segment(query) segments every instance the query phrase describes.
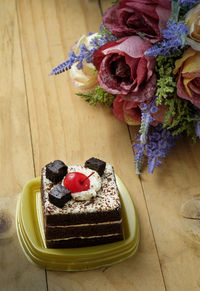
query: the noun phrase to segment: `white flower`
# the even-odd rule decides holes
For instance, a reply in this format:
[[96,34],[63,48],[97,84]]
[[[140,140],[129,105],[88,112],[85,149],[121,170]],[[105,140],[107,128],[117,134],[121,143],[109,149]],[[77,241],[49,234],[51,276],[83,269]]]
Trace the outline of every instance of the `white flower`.
[[[84,59],[83,63],[83,67],[80,71],[77,67],[77,64],[72,65],[71,69],[70,70],[70,75],[72,79],[75,86],[81,89],[90,89],[97,85],[97,79],[98,73],[95,67],[92,63],[87,63]],[[78,52],[79,53],[81,44],[85,44],[86,48],[90,49],[92,48],[90,45],[91,40],[97,36],[97,33],[87,36],[83,35],[75,45],[74,44],[73,50],[77,56]]]

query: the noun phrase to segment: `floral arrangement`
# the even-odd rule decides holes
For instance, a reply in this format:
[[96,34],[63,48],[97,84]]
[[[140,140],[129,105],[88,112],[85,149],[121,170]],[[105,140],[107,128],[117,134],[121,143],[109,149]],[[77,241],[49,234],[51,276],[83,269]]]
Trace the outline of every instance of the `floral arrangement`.
[[191,137],[194,141],[200,137],[200,0],[118,0],[103,14],[103,22],[98,32],[82,36],[78,42],[72,47],[67,60],[52,70],[51,74],[57,74],[69,70],[75,86],[81,90],[78,94],[90,104],[102,104],[112,109],[114,116],[121,121],[131,125],[141,125],[134,144],[136,173],[140,174],[143,162],[147,161],[149,173],[153,173],[155,167],[162,164],[161,158],[165,158],[170,149],[175,145],[177,139],[185,135]]

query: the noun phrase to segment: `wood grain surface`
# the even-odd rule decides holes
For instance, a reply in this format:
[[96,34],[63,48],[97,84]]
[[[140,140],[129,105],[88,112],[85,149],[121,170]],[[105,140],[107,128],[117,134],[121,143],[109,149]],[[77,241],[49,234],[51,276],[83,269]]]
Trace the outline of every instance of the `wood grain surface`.
[[[200,167],[198,162],[200,155],[199,143],[194,145],[189,141],[180,142],[170,154],[163,166],[152,175],[147,174],[146,169],[140,178],[135,174],[132,142],[136,129],[128,127],[114,118],[111,111],[99,106],[93,108],[77,96],[69,75],[67,72],[58,76],[48,76],[53,67],[65,60],[72,45],[84,34],[97,31],[102,21],[98,1],[94,0],[0,0],[0,64],[0,165],[1,170],[0,215],[5,215],[9,224],[8,230],[0,238],[0,290],[5,291],[15,290],[82,291],[125,291],[200,290],[199,264],[200,246],[197,235],[194,240],[190,234],[190,228],[180,212],[181,204],[194,197],[198,198],[200,193],[199,185]],[[96,156],[111,163],[128,188],[137,210],[141,229],[141,241],[138,253],[130,259],[108,268],[83,272],[64,272],[46,271],[31,264],[23,254],[17,239],[14,224],[15,207],[18,195],[26,181],[40,174],[41,167],[55,159],[60,159],[72,164],[82,163],[91,156]],[[109,7],[112,1],[101,2],[103,11]]]
[[0,193],[0,290],[46,290],[46,286],[45,271],[38,268],[29,263],[22,251],[17,238],[15,228],[15,212],[16,202],[19,194],[27,180],[34,176],[34,171],[30,129],[29,124],[29,118],[23,68],[22,53],[20,44],[18,20],[15,1],[11,0],[9,1],[0,1],[0,89],[0,179],[1,188]]

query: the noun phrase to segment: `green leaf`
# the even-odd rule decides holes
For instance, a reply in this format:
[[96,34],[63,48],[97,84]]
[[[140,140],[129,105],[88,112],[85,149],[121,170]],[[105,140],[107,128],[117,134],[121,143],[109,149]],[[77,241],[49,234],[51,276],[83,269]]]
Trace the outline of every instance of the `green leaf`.
[[158,56],[156,59],[156,70],[155,68],[157,75],[157,89],[156,93],[157,99],[157,105],[161,105],[165,99],[170,98],[168,97],[173,96],[176,91],[176,84],[175,75],[173,74],[173,70],[175,65],[175,61],[180,55],[180,53],[178,53],[167,57],[169,56]]
[[194,140],[196,140],[195,125],[195,121],[200,123],[200,117],[195,113],[194,108],[190,101],[177,97],[177,84],[176,80],[177,76],[173,74],[173,72],[175,65],[175,61],[180,57],[181,53],[177,53],[177,54],[169,56],[158,56],[156,60],[157,86],[156,97],[157,95],[157,100],[156,105],[164,105],[168,107],[168,109],[165,115],[163,126],[171,130],[173,135],[178,135],[184,133],[184,132]]
[[195,123],[196,122],[200,122],[200,116],[199,116],[194,112],[194,108],[190,101],[177,97],[179,96],[174,96],[174,98],[164,100],[164,105],[169,106],[169,110],[166,112],[165,116],[165,120],[163,126],[168,128],[167,129],[172,129],[172,134],[174,135],[178,135],[185,132],[188,136],[193,137],[191,138],[195,141],[196,140]]
[[77,93],[76,95],[80,96],[82,98],[91,105],[103,104],[104,105],[108,108],[109,107],[113,104],[114,98],[115,100],[116,95],[111,94],[107,92],[102,88],[99,86],[97,86],[97,87],[92,90],[91,90],[84,94],[85,93]]

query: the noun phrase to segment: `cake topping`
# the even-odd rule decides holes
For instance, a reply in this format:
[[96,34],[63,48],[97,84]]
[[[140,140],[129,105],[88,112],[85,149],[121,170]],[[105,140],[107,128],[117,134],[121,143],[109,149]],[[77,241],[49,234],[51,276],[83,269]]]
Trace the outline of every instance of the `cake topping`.
[[60,182],[67,173],[68,169],[68,168],[63,162],[59,160],[55,160],[55,161],[46,165],[46,177],[54,183],[56,183]]
[[72,198],[71,195],[71,191],[60,184],[57,184],[57,185],[53,187],[49,193],[49,201],[56,206],[60,208],[62,208],[65,204],[68,201]]
[[[66,203],[62,209],[51,204],[49,200],[49,193],[51,189],[55,186],[50,180],[46,178],[46,169],[44,168],[42,172],[42,176],[45,184],[44,194],[45,192],[45,200],[44,204],[48,213],[59,214],[64,212],[65,214],[74,213],[83,213],[85,208],[84,207],[88,201],[87,210],[88,212],[101,211],[102,209],[105,211],[111,210],[119,206],[118,193],[116,186],[114,174],[112,166],[106,162],[106,166],[103,177],[101,178],[96,171],[90,178],[90,188],[89,190],[76,193],[71,193],[72,199]],[[87,176],[94,171],[81,165],[68,165],[68,173],[73,172],[81,172]],[[95,189],[92,194],[91,189]],[[97,186],[99,186],[99,190],[97,190]],[[64,178],[61,184],[63,185]],[[96,186],[94,187],[94,182]]]
[[78,172],[72,172],[68,174],[67,174],[64,179],[63,183],[64,187],[65,187],[71,191],[71,193],[80,192],[88,190],[90,187],[90,181],[89,177],[88,177],[82,173]]
[[70,190],[72,194],[71,194],[73,199],[78,201],[82,201],[89,200],[95,197],[96,197],[98,191],[100,190],[101,186],[101,179],[99,175],[96,171],[92,171],[91,169],[82,167],[78,167],[77,172],[73,171],[67,174],[63,180],[62,183],[63,186]]
[[88,168],[89,168],[98,172],[99,175],[102,176],[104,172],[106,166],[106,162],[103,161],[99,159],[93,157],[89,159],[85,162],[85,167]]

